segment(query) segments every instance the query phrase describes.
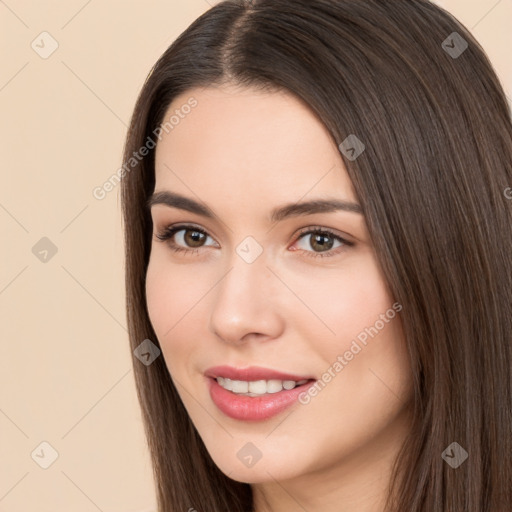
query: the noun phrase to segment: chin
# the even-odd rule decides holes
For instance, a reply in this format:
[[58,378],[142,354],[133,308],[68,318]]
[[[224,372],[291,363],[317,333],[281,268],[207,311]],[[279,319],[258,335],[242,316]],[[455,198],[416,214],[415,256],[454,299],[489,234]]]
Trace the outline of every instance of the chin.
[[213,458],[214,462],[221,471],[231,479],[243,483],[254,484],[275,481],[284,481],[296,477],[300,475],[300,470],[297,466],[297,461],[295,456],[291,461],[281,454],[274,452],[266,456],[262,455],[256,462],[247,461],[248,466],[246,467],[244,461],[243,452],[238,459],[238,453],[234,461],[232,459],[228,460]]
[[258,468],[256,467],[246,469],[240,468],[235,469],[231,468],[231,472],[226,472],[221,469],[223,473],[231,479],[241,483],[254,484],[276,481],[282,481],[290,478],[294,475],[288,474],[282,474],[272,470],[272,468],[268,466],[262,466]]

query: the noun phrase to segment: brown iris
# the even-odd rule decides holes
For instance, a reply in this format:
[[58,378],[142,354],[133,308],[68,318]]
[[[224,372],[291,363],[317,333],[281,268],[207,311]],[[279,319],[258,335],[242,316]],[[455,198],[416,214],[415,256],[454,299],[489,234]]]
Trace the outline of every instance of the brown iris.
[[200,247],[204,241],[206,237],[206,235],[196,230],[186,229],[188,230],[185,230],[184,238],[187,245],[191,247]]
[[[320,252],[331,249],[334,243],[334,241],[332,237],[321,234],[317,234],[315,235],[311,235],[311,241],[310,243],[312,248],[315,249],[319,248]],[[319,245],[315,248],[316,243]]]

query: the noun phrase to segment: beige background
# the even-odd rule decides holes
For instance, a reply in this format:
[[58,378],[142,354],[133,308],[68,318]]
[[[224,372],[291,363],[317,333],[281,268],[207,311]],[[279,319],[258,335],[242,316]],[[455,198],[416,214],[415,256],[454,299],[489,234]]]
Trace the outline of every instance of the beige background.
[[[92,190],[105,182],[120,166],[126,128],[138,93],[151,66],[172,41],[198,16],[211,6],[206,0],[156,0],[151,2],[118,0],[78,0],[56,1],[0,0],[0,33],[1,43],[0,96],[2,160],[2,186],[0,190],[1,261],[0,270],[1,355],[0,367],[0,512],[59,511],[149,512],[155,509],[154,485],[135,392],[124,310],[123,252],[118,186],[101,201],[93,197]],[[488,53],[508,93],[512,98],[512,67],[510,57],[512,46],[512,0],[445,0],[440,3],[469,27]],[[51,448],[40,443],[47,442],[59,455],[46,470],[39,465],[51,462]],[[39,55],[51,49],[52,37],[59,46],[46,60]],[[58,250],[54,256],[48,248],[40,238],[47,237]]]

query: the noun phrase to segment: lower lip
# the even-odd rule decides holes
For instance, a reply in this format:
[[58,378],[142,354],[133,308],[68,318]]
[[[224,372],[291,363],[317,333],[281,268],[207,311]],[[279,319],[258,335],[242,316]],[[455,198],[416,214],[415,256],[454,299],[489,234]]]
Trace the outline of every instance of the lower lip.
[[306,391],[316,381],[310,381],[291,390],[283,390],[276,393],[272,393],[254,397],[243,395],[239,395],[225,389],[213,378],[208,378],[210,395],[212,400],[219,409],[226,415],[234,419],[248,421],[259,421],[271,418],[282,412],[296,402],[300,394]]

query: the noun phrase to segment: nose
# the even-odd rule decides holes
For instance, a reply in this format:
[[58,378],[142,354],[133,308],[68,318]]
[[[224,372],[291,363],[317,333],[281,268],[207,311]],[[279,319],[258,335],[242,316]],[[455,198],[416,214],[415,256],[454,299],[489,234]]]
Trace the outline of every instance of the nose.
[[213,304],[210,319],[210,329],[218,338],[227,343],[238,344],[255,338],[261,341],[278,338],[282,332],[284,325],[283,312],[279,305],[279,299],[283,291],[279,289],[279,282],[269,268],[263,254],[250,264],[245,261],[235,253],[230,260],[230,268],[215,288],[216,292],[213,295]]

